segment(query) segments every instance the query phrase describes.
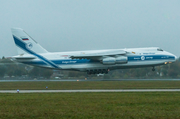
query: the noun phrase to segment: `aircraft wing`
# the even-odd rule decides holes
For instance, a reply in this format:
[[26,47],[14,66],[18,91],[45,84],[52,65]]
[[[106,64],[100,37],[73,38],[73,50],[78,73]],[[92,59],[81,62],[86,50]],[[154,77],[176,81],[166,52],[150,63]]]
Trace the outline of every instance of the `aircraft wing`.
[[95,53],[86,53],[82,52],[82,53],[78,55],[74,55],[70,56],[70,58],[75,59],[98,59],[104,56],[112,56],[113,57],[114,56],[126,54],[126,51],[122,50],[111,50],[109,51],[99,51]]

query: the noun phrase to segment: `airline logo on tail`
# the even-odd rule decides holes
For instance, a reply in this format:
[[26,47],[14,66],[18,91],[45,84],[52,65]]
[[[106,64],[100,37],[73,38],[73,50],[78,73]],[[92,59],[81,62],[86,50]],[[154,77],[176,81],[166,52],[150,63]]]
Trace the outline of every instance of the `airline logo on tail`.
[[33,45],[30,41],[29,43],[26,44],[26,48],[31,49],[32,49]]

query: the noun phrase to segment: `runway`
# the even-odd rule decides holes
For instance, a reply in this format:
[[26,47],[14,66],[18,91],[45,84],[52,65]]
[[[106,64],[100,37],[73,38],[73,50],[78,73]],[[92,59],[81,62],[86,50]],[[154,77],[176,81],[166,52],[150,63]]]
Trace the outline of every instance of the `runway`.
[[54,80],[50,79],[42,80],[25,79],[24,80],[20,79],[22,80],[18,79],[8,79],[4,80],[0,80],[0,82],[70,82],[85,81],[89,82],[94,81],[180,81],[180,79],[64,79]]
[[[93,90],[50,90],[46,89],[48,90],[19,90],[19,93],[72,93],[85,92],[89,92],[87,93],[94,92],[180,92],[180,89],[120,89],[104,90],[103,89],[95,90],[91,89]],[[17,93],[17,90],[0,90],[0,93]]]

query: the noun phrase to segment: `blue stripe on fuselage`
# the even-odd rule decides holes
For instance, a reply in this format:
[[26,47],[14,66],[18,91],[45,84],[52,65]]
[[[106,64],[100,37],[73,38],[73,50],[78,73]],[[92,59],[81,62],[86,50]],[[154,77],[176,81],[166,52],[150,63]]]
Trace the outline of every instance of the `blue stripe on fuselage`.
[[[162,59],[167,60],[167,59],[171,60],[174,60],[175,58],[174,56],[166,55],[149,55],[145,56],[143,55],[145,58],[145,60],[142,60],[141,57],[143,56],[129,56],[128,58],[128,62],[129,62],[144,61],[142,62],[147,61],[153,61],[164,60]],[[60,59],[62,60],[51,60],[51,62],[55,63],[53,64],[62,65],[71,64],[71,65],[75,64],[79,64],[94,63],[99,63],[99,61],[97,60],[82,59],[80,60],[72,60],[68,59],[70,60],[66,60]],[[35,65],[45,65],[47,64],[41,61],[33,61],[29,62],[25,61],[26,62],[21,62],[23,63]]]
[[[128,62],[131,61],[146,61],[149,60],[147,61],[152,60],[154,61],[155,60],[159,60],[166,59],[175,60],[175,57],[174,56],[166,55],[140,55],[138,56],[128,56]],[[142,56],[144,56],[144,60],[142,60]]]

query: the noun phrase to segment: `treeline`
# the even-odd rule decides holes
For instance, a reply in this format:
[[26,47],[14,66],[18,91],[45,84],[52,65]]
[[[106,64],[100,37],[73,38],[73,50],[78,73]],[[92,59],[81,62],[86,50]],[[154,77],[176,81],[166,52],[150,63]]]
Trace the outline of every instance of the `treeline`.
[[38,67],[35,67],[19,63],[13,62],[11,60],[7,59],[0,59],[0,75],[1,79],[4,78],[8,77],[25,78],[33,79],[35,78],[40,79],[38,78],[47,79],[53,79],[57,77],[58,77],[62,79],[67,79],[71,78],[76,79],[82,79],[86,78],[93,79],[159,79],[176,78],[180,78],[180,62],[178,61],[174,63],[165,65],[159,66],[156,67],[156,71],[152,71],[152,67],[142,68],[121,69],[111,71],[107,74],[103,75],[87,75],[86,72],[70,71],[60,71],[49,69],[42,68]]
[[36,67],[31,66],[16,62],[14,62],[8,59],[1,59],[0,62],[0,75],[1,79],[3,77],[12,77],[27,78],[34,78],[39,77],[50,78],[53,73],[53,70],[49,69],[47,69]]

